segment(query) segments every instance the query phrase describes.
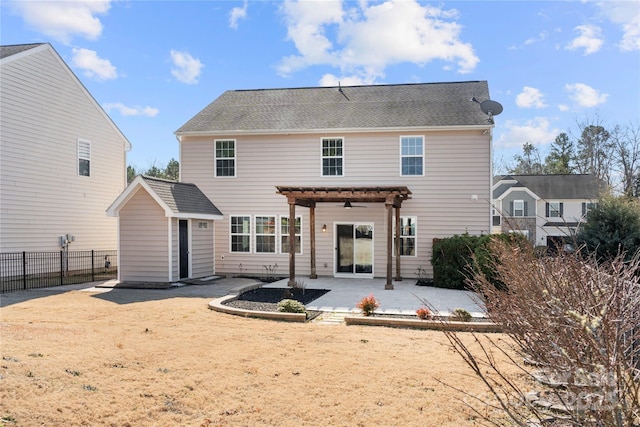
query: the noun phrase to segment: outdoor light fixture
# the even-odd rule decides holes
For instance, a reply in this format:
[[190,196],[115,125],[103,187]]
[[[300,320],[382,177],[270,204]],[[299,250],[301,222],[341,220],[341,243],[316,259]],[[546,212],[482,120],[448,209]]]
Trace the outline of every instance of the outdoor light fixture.
[[344,208],[347,209],[351,209],[352,207],[351,202],[347,200],[344,204]]
[[327,229],[327,228],[326,224],[323,224],[322,228],[322,232],[325,233],[326,233]]

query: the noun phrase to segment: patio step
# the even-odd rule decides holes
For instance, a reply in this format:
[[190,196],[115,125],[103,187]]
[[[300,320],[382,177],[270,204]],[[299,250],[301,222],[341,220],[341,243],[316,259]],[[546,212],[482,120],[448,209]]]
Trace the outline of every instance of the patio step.
[[324,312],[312,321],[315,323],[324,324],[332,324],[336,325],[345,323],[345,317],[351,313],[345,312]]

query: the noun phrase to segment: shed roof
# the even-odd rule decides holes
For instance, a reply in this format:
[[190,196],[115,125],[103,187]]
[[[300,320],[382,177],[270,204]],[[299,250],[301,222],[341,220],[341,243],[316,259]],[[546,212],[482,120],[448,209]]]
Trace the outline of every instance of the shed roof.
[[488,85],[486,81],[467,81],[465,82],[353,86],[292,88],[279,89],[233,90],[225,92],[176,131],[176,135],[193,134],[326,130],[359,129],[383,129],[470,126],[493,127],[477,103],[470,100],[474,97],[481,101],[489,99]]
[[589,174],[564,174],[562,175],[501,175],[494,177],[494,185],[504,181],[512,181],[511,183],[505,182],[494,189],[494,199],[498,198],[510,188],[526,188],[541,198],[546,200],[575,199],[597,199],[606,188],[606,184],[594,176]]
[[117,216],[119,211],[135,193],[140,188],[144,188],[156,201],[165,211],[166,217],[209,219],[222,219],[222,213],[195,184],[178,182],[152,177],[140,175],[134,179],[124,191],[113,203],[106,212],[112,216]]

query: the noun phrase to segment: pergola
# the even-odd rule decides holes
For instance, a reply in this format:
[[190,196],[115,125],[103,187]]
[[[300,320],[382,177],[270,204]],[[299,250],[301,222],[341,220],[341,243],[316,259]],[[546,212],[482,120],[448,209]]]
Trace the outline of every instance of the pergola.
[[[295,224],[295,212],[296,206],[302,206],[310,209],[309,231],[310,235],[310,251],[311,279],[316,279],[315,208],[317,203],[335,202],[344,203],[350,202],[363,203],[384,203],[387,219],[387,260],[385,289],[393,289],[392,276],[393,228],[393,212],[395,208],[395,222],[396,230],[400,230],[400,209],[403,201],[411,198],[411,191],[405,186],[355,187],[297,187],[277,186],[277,193],[286,196],[289,206],[289,225]],[[289,232],[289,285],[293,286],[295,282],[295,233]],[[396,272],[396,281],[401,280],[401,262],[399,254],[400,244],[400,233],[396,233],[395,240]]]

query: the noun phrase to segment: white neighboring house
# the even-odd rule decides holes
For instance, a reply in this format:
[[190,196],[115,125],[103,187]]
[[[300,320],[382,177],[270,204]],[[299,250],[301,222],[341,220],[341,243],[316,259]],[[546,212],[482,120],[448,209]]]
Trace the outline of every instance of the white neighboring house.
[[569,174],[567,175],[502,175],[494,177],[493,193],[494,201],[493,225],[492,232],[497,233],[517,232],[525,235],[535,246],[559,247],[572,238],[580,224],[584,222],[586,214],[595,204],[606,189],[606,185],[594,176],[587,174]]
[[126,152],[131,149],[131,144],[49,43],[0,46],[0,252],[35,251],[52,251],[61,249],[61,236],[74,236],[68,250],[111,250],[117,247],[117,219],[105,215],[105,210],[126,186]]
[[472,99],[490,99],[487,81],[466,82],[246,90],[231,90],[224,93],[176,131],[180,146],[180,180],[193,183],[224,212],[224,219],[215,222],[215,274],[264,274],[267,269],[295,281],[297,275],[313,279],[319,275],[352,278],[387,277],[386,288],[393,288],[392,277],[415,279],[418,267],[431,271],[431,251],[433,239],[467,232],[476,235],[489,233],[491,228],[491,138],[493,122]]

